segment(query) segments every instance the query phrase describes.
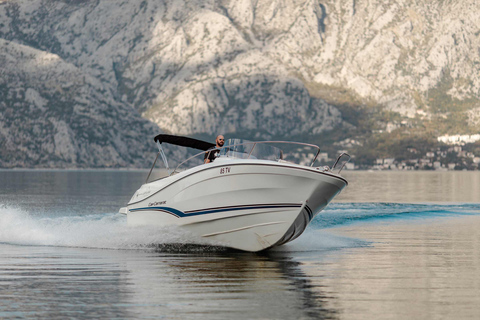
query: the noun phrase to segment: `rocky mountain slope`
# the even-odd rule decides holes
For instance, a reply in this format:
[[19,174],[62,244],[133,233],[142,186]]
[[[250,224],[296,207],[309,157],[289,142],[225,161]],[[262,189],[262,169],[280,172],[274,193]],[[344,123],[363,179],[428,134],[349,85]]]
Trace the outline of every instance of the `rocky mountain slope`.
[[[121,140],[126,122],[130,124],[132,146],[152,135],[150,126],[136,115],[133,109],[165,131],[180,134],[213,134],[219,132],[257,138],[311,136],[341,131],[359,134],[351,129],[363,125],[357,120],[359,111],[375,117],[369,108],[394,113],[375,120],[375,128],[389,131],[402,127],[424,127],[428,122],[441,134],[456,130],[475,131],[480,130],[480,74],[480,21],[477,17],[480,5],[476,0],[449,1],[383,0],[329,0],[255,1],[251,0],[135,1],[85,0],[81,1],[13,0],[0,3],[0,57],[10,57],[11,64],[2,64],[2,73],[14,80],[2,85],[4,95],[11,96],[15,88],[22,87],[24,92],[13,99],[2,99],[1,133],[8,132],[6,140],[12,147],[19,144],[27,149],[23,139],[12,142],[12,109],[24,110],[20,119],[39,109],[37,103],[53,114],[54,121],[48,134],[50,140],[77,125],[77,118],[84,112],[98,113],[99,124],[113,121],[118,129],[111,134]],[[109,131],[102,129],[95,138],[85,137],[85,147],[78,147],[74,156],[61,156],[59,161],[81,161],[88,166],[86,146],[92,144],[96,150],[104,150],[98,139]],[[57,91],[32,83],[42,66],[49,79],[58,84],[73,83],[69,90]],[[140,165],[141,159],[133,159],[143,152],[133,149],[119,166]],[[70,122],[62,120],[62,112],[55,114],[55,108],[72,108],[74,116]],[[100,165],[110,163],[114,157],[100,155],[98,151],[92,155]],[[56,156],[54,150],[45,143],[35,155]],[[17,136],[35,136],[33,129],[17,126]],[[38,66],[26,57],[28,49],[35,53]],[[54,56],[57,62],[52,71],[45,61]],[[83,112],[73,107],[78,99],[84,101]],[[76,129],[75,137],[85,130],[96,131],[85,127]],[[118,145],[108,145],[116,151]]]
[[108,90],[96,79],[83,72],[78,68],[66,62],[56,55],[0,39],[0,62],[2,66],[0,82],[0,167],[47,167],[73,168],[82,167],[146,167],[153,161],[154,153],[153,139],[148,145],[146,139],[159,131],[157,126],[143,118],[127,104],[115,101]]

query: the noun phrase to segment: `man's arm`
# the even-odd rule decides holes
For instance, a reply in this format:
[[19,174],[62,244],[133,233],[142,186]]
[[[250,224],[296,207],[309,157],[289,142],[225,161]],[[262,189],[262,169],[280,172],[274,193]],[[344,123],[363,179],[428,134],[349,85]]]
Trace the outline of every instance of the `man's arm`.
[[210,158],[210,154],[212,150],[208,150],[208,152],[205,152],[204,161],[204,163],[209,163],[211,162]]

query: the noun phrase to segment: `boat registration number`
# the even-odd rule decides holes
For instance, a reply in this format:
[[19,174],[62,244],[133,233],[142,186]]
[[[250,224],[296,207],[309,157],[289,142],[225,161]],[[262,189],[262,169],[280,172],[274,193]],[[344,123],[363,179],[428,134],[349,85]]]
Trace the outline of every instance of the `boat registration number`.
[[231,167],[224,167],[220,168],[220,174],[223,174],[230,173]]

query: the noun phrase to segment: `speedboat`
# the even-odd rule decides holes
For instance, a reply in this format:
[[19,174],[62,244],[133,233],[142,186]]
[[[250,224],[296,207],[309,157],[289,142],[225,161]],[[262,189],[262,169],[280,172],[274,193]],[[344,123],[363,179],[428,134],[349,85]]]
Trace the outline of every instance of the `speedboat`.
[[[224,146],[215,150],[218,155],[212,163],[204,163],[205,154],[212,151],[215,144],[191,138],[172,135],[159,134],[154,139],[159,151],[145,183],[138,189],[125,207],[120,209],[120,213],[126,214],[128,225],[168,226],[175,225],[227,247],[254,252],[282,245],[295,239],[301,235],[312,220],[348,183],[339,173],[351,157],[345,153],[339,156],[332,168],[325,166],[314,167],[321,148],[312,144],[282,141],[250,141],[238,139],[227,140]],[[163,143],[203,150],[180,163],[175,169],[171,170],[162,145]],[[311,150],[308,164],[295,162],[280,149],[278,145],[284,145],[298,157],[298,150]],[[166,176],[159,178],[155,178],[155,166],[160,155],[167,171]]]

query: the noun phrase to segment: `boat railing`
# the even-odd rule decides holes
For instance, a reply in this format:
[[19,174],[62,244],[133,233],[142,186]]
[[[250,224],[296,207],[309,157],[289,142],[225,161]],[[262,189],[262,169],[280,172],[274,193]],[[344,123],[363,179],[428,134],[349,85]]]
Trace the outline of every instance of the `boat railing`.
[[[283,160],[283,150],[273,147],[279,151],[277,155],[273,154],[267,155],[262,153],[258,145],[287,144],[292,145],[296,145],[304,147],[310,147],[315,148],[316,152],[314,157],[309,166],[313,166],[320,152],[320,148],[316,145],[312,144],[298,142],[282,141],[258,141],[254,142],[250,141],[250,142],[237,143],[224,146],[216,149],[220,151],[220,157],[238,158],[245,159],[255,159],[270,160],[274,161]],[[178,173],[181,167],[194,159],[198,158],[202,155],[204,156],[213,150],[206,150],[208,151],[203,151],[194,155],[177,165],[171,174],[172,175]],[[257,156],[261,153],[261,157]]]
[[[249,142],[244,142],[226,145],[215,149],[220,151],[219,157],[223,157],[241,159],[258,159],[285,162],[283,150],[270,145],[281,144],[294,145],[313,148],[315,154],[309,165],[311,168],[314,165],[320,153],[320,147],[316,145],[301,142],[279,141],[247,141]],[[172,176],[184,170],[181,169],[188,163],[191,163],[190,167],[203,164],[206,157],[209,152],[213,150],[206,150],[198,153],[188,158],[177,165],[172,171],[168,170],[168,176]],[[334,165],[330,170],[326,166],[324,170],[339,174],[350,159],[349,155],[343,152],[337,159]],[[268,151],[276,151],[271,154],[262,153],[262,148],[265,144],[272,148]],[[155,165],[161,152],[159,152],[156,157],[154,163],[146,180],[148,183]],[[159,179],[154,179],[151,181],[158,180]]]
[[[338,157],[336,161],[331,169],[331,171],[337,174],[341,174],[340,173],[348,162],[350,161],[351,157],[349,154],[345,153],[341,153]],[[337,172],[334,171],[337,170]]]

